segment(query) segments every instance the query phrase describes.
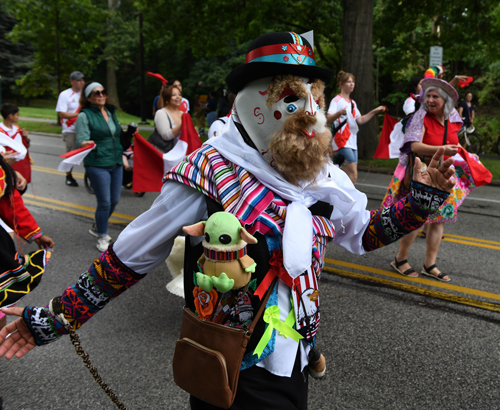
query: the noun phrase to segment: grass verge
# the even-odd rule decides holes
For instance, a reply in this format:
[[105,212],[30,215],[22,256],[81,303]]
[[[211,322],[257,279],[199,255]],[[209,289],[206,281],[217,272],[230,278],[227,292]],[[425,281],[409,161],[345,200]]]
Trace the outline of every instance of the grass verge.
[[[30,121],[25,121],[23,120],[18,122],[18,125],[22,128],[26,129],[29,132],[38,132],[56,134],[61,134],[63,129],[55,123],[49,123]],[[152,131],[145,130],[141,130],[140,133],[147,140],[152,132]]]
[[[52,107],[19,107],[19,113],[21,117],[37,118],[44,119],[53,119],[55,124],[57,120],[57,115],[55,111],[55,102]],[[141,120],[141,118],[126,113],[122,111],[117,111],[117,117],[121,125],[126,125],[131,122],[135,122],[137,125]]]

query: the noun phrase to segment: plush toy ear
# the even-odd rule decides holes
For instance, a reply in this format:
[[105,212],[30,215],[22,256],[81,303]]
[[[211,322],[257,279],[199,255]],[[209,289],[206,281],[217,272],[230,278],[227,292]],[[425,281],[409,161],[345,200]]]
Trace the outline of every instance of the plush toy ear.
[[242,227],[240,229],[240,235],[243,240],[249,244],[255,244],[258,242],[256,238],[251,235]]
[[203,221],[196,224],[190,226],[186,226],[182,228],[185,233],[192,236],[203,236],[205,232],[205,222]]

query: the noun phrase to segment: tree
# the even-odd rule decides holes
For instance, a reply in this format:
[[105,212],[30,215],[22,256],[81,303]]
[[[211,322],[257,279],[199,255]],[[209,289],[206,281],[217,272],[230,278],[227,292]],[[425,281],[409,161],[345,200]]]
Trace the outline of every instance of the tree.
[[[345,2],[344,7],[343,30],[342,45],[343,43],[342,64],[343,70],[351,73],[355,76],[356,82],[356,86],[352,95],[362,113],[367,113],[373,109],[373,53],[372,49],[373,29],[373,0],[351,0]],[[358,151],[361,158],[370,158],[377,146],[378,132],[376,121],[373,119],[360,128],[360,142],[358,145]]]
[[2,61],[0,68],[1,85],[2,87],[1,94],[3,98],[14,96],[15,81],[28,72],[33,62],[33,49],[29,44],[23,43],[15,45],[6,36],[16,24],[15,18],[5,12],[3,5],[0,5],[0,61]]
[[67,0],[63,1],[55,0],[6,0],[4,3],[8,11],[18,20],[8,37],[14,42],[26,42],[32,45],[34,49],[34,62],[29,72],[16,82],[23,96],[32,97],[43,95],[50,91],[56,95],[61,91],[61,83],[76,69],[88,74],[95,67],[96,59],[92,57],[100,42],[99,28],[102,24],[102,13],[88,0]]

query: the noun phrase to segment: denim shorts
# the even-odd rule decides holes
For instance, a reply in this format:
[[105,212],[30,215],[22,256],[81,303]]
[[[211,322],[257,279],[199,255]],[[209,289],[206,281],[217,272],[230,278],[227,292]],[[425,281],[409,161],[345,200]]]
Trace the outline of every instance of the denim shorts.
[[351,148],[341,148],[334,154],[338,154],[344,156],[345,160],[343,160],[347,163],[351,163],[355,162],[357,165],[358,161],[358,151]]

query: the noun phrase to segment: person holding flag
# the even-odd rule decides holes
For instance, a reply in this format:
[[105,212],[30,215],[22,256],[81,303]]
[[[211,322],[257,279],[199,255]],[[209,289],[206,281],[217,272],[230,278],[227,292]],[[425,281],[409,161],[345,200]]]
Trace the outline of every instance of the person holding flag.
[[176,85],[166,87],[162,90],[160,102],[161,109],[155,113],[155,133],[150,136],[148,141],[136,134],[134,146],[134,158],[135,164],[133,178],[133,192],[159,192],[161,188],[163,175],[183,158],[202,146],[201,141],[189,114],[182,111],[183,98],[180,90]]
[[380,106],[362,116],[355,101],[350,98],[350,94],[354,91],[355,81],[353,74],[340,71],[337,76],[339,87],[341,91],[331,102],[327,114],[327,124],[332,124],[333,143],[333,151],[343,156],[345,161],[341,168],[349,177],[354,184],[357,179],[357,164],[358,160],[357,147],[357,135],[359,126],[369,121],[375,114],[385,111],[385,106]]
[[107,103],[107,92],[101,84],[96,82],[88,82],[83,89],[80,99],[81,111],[75,124],[77,145],[82,148],[95,144],[96,148],[89,151],[84,160],[84,165],[97,199],[97,206],[95,216],[95,222],[88,232],[97,238],[96,248],[101,252],[105,251],[113,239],[107,234],[108,221],[120,199],[123,174],[123,166],[122,153],[130,144],[122,144],[121,138],[122,130],[115,113],[116,107]]
[[[440,281],[447,282],[451,280],[450,276],[442,272],[436,265],[436,260],[444,229],[444,223],[457,221],[457,211],[469,193],[479,186],[491,181],[491,174],[479,161],[477,155],[469,154],[460,146],[457,134],[461,127],[462,121],[454,106],[458,99],[458,94],[454,87],[447,82],[437,78],[425,78],[421,83],[423,96],[420,98],[421,106],[413,115],[406,125],[403,144],[400,149],[400,160],[381,206],[390,206],[408,193],[408,183],[414,175],[414,165],[419,157],[422,163],[422,172],[424,172],[432,156],[439,150],[444,149],[445,158],[453,158],[453,166],[455,170],[454,180],[455,184],[449,196],[437,212],[430,215],[427,220],[428,227],[426,236],[427,244],[425,261],[421,273]],[[398,253],[391,265],[401,275],[409,277],[417,277],[418,273],[413,270],[408,261],[410,248],[419,231],[415,230],[401,239]]]

